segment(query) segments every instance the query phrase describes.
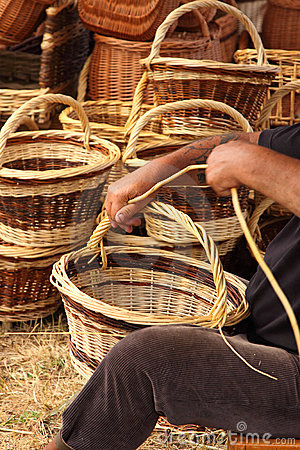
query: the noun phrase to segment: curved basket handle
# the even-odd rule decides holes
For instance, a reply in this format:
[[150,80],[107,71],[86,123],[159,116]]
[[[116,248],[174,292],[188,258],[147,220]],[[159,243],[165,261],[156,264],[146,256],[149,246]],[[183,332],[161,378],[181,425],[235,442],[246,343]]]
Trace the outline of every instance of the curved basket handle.
[[77,101],[80,102],[84,102],[86,97],[87,90],[88,78],[91,60],[91,54],[87,59],[80,73],[78,81],[77,97]]
[[256,240],[255,238],[259,231],[258,230],[258,224],[259,220],[262,215],[274,202],[275,201],[271,199],[266,197],[258,204],[252,213],[247,225],[250,233],[253,237],[255,241]]
[[282,98],[291,92],[298,90],[300,90],[300,80],[296,80],[285,84],[276,91],[265,104],[261,112],[260,116],[255,125],[256,128],[261,128],[268,119],[270,115],[272,110]]
[[249,18],[237,8],[217,0],[197,0],[181,6],[170,13],[159,27],[156,32],[149,57],[145,59],[146,66],[150,69],[151,62],[156,58],[158,58],[162,41],[163,41],[170,26],[184,14],[202,7],[208,8],[213,7],[221,10],[235,17],[243,24],[250,35],[254,44],[254,46],[258,54],[258,65],[262,66],[267,64],[266,52],[265,51],[260,37],[255,27]]
[[246,132],[251,132],[253,131],[248,121],[237,111],[224,103],[211,100],[206,100],[196,99],[194,100],[184,100],[165,104],[154,108],[148,111],[139,118],[131,132],[128,144],[123,154],[122,159],[123,163],[129,158],[133,157],[135,154],[136,144],[141,131],[149,122],[152,118],[169,112],[183,109],[204,108],[209,108],[223,112],[231,116],[241,127]]
[[74,99],[72,97],[60,94],[45,94],[31,99],[25,103],[13,113],[2,128],[0,134],[0,157],[1,157],[6,146],[7,140],[12,133],[14,133],[22,122],[24,116],[30,113],[42,104],[64,104],[72,107],[79,117],[84,134],[84,145],[89,150],[90,128],[88,118],[82,106]]

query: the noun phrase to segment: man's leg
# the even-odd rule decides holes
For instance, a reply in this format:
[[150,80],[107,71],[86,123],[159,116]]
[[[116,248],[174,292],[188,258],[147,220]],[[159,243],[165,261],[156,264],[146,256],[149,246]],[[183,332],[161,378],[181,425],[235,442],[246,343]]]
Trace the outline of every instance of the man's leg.
[[250,369],[230,350],[217,331],[205,329],[196,326],[174,325],[147,328],[132,333],[115,346],[104,359],[76,399],[63,414],[62,438],[68,446],[77,450],[107,450],[136,449],[150,435],[159,415],[164,415],[173,424],[193,423],[209,427],[218,427],[239,432],[241,422],[248,432],[261,434],[268,433],[275,437],[300,437],[300,365],[297,357],[281,349],[251,343],[242,335],[228,337],[229,342],[253,366],[278,378],[277,382]]

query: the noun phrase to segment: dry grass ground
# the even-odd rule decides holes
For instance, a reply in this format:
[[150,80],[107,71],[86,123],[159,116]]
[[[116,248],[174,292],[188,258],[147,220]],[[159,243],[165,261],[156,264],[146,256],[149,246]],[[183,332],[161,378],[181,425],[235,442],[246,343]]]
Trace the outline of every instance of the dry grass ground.
[[[67,405],[69,400],[83,385],[85,381],[75,370],[71,363],[68,350],[67,335],[67,324],[63,314],[56,314],[55,317],[34,323],[16,324],[10,329],[0,325],[0,347],[1,351],[0,370],[0,450],[37,450],[42,449],[61,427],[61,414]],[[161,429],[154,431],[150,438],[140,448],[141,450],[168,449],[172,450],[181,449],[208,449],[225,448],[224,442],[218,445],[211,439],[207,445],[203,445],[205,433],[190,433],[184,434],[179,429],[179,434],[173,433],[169,435],[166,427],[162,424]],[[222,434],[217,434],[222,442]]]

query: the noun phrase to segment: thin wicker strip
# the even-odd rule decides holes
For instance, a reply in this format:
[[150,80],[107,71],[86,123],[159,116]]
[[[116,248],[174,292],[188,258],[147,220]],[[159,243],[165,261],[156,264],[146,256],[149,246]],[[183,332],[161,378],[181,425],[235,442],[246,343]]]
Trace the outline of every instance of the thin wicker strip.
[[150,0],[145,1],[135,0],[99,0],[96,2],[89,0],[79,0],[78,4],[78,8],[81,19],[87,28],[104,35],[114,36],[120,38],[139,41],[146,41],[152,39],[158,26],[167,14],[179,5],[179,0]]
[[[233,205],[230,197],[219,197],[208,185],[198,186],[172,186],[162,188],[156,195],[157,200],[170,204],[191,217],[196,223],[200,223],[212,237],[215,241],[222,241],[241,236],[242,232],[239,222],[235,215]],[[156,115],[168,113],[175,116],[178,111],[191,108],[199,108],[198,116],[202,118],[213,110],[218,110],[222,115],[227,114],[229,124],[233,119],[235,124],[234,129],[238,127],[245,131],[251,131],[252,129],[247,121],[236,111],[224,104],[208,100],[186,100],[159,106],[144,114],[137,122],[131,133],[127,148],[123,154],[122,158],[126,165],[131,166],[131,158],[135,156],[137,150],[136,145],[140,132],[150,119]],[[147,211],[145,214],[146,226],[149,236],[157,239],[184,245],[195,242],[195,237],[176,223],[158,215],[153,211]],[[249,189],[244,187],[239,190],[239,200],[242,206],[244,217],[248,216],[248,207]],[[219,133],[220,129],[216,126],[209,129],[211,135]],[[199,123],[198,132],[200,138],[202,128]],[[133,163],[136,168],[137,162],[136,158]],[[139,160],[141,165],[146,161]]]
[[264,16],[262,30],[262,37],[265,47],[271,49],[278,49],[299,51],[300,47],[300,35],[299,30],[300,14],[299,0],[286,2],[280,1],[271,1],[269,0],[267,6]]
[[[273,65],[277,65],[280,71],[276,76],[269,87],[264,106],[261,112],[255,127],[258,128],[267,128],[284,125],[292,125],[300,122],[299,112],[300,110],[300,81],[300,56],[299,51],[279,50],[272,50],[266,50],[268,59]],[[246,49],[237,51],[234,56],[236,62],[244,64],[255,64],[257,59],[257,54],[255,50]]]
[[16,44],[24,40],[32,34],[38,25],[43,19],[46,6],[54,2],[54,0],[45,1],[27,0],[0,0],[0,44],[11,45]]
[[[197,98],[216,100],[223,102],[233,107],[242,114],[253,124],[257,118],[269,85],[274,77],[278,69],[267,64],[265,52],[260,38],[255,28],[248,18],[236,8],[215,0],[198,0],[182,6],[169,15],[157,31],[150,55],[144,62],[147,76],[155,91],[157,101],[160,105],[178,100]],[[251,36],[259,55],[257,66],[241,65],[211,61],[201,61],[178,58],[165,58],[159,57],[160,46],[170,26],[185,13],[204,6],[210,7],[214,6],[236,17],[245,25]],[[130,126],[135,122],[145,90],[144,86],[138,85],[134,99],[135,104],[130,119]],[[178,123],[170,120],[169,116],[163,116],[163,123],[168,134],[178,133]],[[190,119],[190,112],[186,111],[186,123]]]
[[[127,41],[111,37],[108,37],[95,34],[94,38],[95,43],[92,55],[89,77],[89,97],[94,100],[114,100],[131,101],[136,87],[142,75],[143,71],[140,60],[148,56],[151,49],[151,42]],[[220,44],[219,31],[218,27],[211,25],[210,29],[201,15],[200,29],[197,33],[179,32],[175,32],[162,43],[161,50],[161,55],[167,57],[178,57],[196,59],[209,59],[221,61],[222,57]],[[144,99],[145,103],[153,104],[153,89],[149,86]],[[122,71],[118,70],[122,66]]]
[[[70,97],[60,95],[49,94],[30,100],[14,113],[1,130],[0,139],[0,161],[2,167],[0,171],[0,237],[8,242],[39,247],[59,246],[87,238],[93,228],[95,219],[101,206],[99,196],[108,175],[108,169],[120,158],[120,151],[114,144],[93,136],[89,143],[90,131],[87,118],[79,103]],[[83,126],[84,133],[49,130],[45,131],[22,132],[12,135],[18,126],[22,117],[44,102],[51,104],[62,103],[71,106],[77,111]]]

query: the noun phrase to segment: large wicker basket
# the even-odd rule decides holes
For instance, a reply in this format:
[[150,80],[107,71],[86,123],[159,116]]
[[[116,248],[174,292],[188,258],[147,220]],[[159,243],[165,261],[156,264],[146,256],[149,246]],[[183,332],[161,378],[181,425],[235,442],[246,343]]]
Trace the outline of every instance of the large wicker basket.
[[[61,293],[66,309],[71,337],[71,355],[76,367],[85,375],[89,375],[106,353],[118,340],[137,327],[155,324],[184,323],[191,323],[209,327],[236,323],[249,314],[244,295],[245,285],[233,275],[224,273],[213,241],[209,240],[204,230],[199,230],[188,217],[165,205],[155,205],[160,212],[181,221],[193,230],[205,247],[211,264],[159,249],[121,246],[117,247],[102,247],[102,257],[92,250],[85,249],[65,255],[53,266],[52,281]],[[110,226],[106,217],[99,225],[100,237],[104,235]],[[99,236],[97,231],[93,241],[99,242]]]
[[[54,4],[47,8],[43,34],[34,37],[13,48],[9,48],[0,51],[0,123],[6,121],[17,108],[30,99],[43,94],[48,91],[64,93],[75,95],[79,73],[88,55],[89,49],[89,33],[80,21],[77,10],[74,4],[74,0],[57,0]],[[33,110],[31,114],[39,124],[40,127],[47,128],[51,121],[54,111],[52,106],[46,109],[43,104],[37,110]]]
[[262,37],[265,47],[271,49],[278,49],[299,51],[300,47],[300,35],[299,31],[300,17],[300,0],[268,0],[267,8],[266,9],[263,20],[262,33]]
[[[90,131],[87,118],[79,103],[70,97],[57,94],[48,94],[29,101],[15,112],[2,128],[0,135],[0,236],[4,241],[19,245],[28,245],[36,247],[45,247],[65,245],[78,242],[88,238],[94,226],[94,222],[100,208],[100,196],[110,168],[120,157],[120,151],[116,145],[94,136],[90,139]],[[27,131],[13,134],[23,117],[44,102],[48,104],[62,103],[71,106],[77,111],[85,133],[68,132],[59,130],[39,131]]]
[[33,33],[37,26],[43,20],[45,8],[56,1],[54,0],[0,0],[0,44],[13,45],[23,41]]
[[[280,71],[273,80],[268,89],[267,95],[265,99],[264,116],[268,107],[268,117],[265,117],[264,128],[285,125],[290,125],[300,122],[299,112],[300,110],[300,87],[299,83],[300,75],[300,51],[278,50],[267,49],[266,52],[268,59],[273,65],[277,65]],[[234,56],[236,63],[247,64],[256,64],[257,60],[257,52],[253,49],[237,50]],[[269,111],[269,100],[273,95],[274,109]],[[298,82],[298,90],[296,84],[288,93],[288,87],[290,82]],[[282,89],[286,86],[286,94],[277,96],[276,93]],[[258,122],[262,125],[261,114]]]
[[[182,6],[170,14],[158,29],[153,43],[150,55],[144,62],[148,78],[154,89],[158,104],[163,104],[175,101],[194,98],[208,99],[223,102],[239,111],[253,125],[258,116],[268,88],[278,69],[267,64],[265,52],[260,38],[255,28],[248,18],[237,9],[230,5],[214,0],[198,0]],[[203,61],[178,58],[164,58],[159,56],[160,47],[169,28],[174,22],[185,13],[204,6],[209,7],[215,6],[219,9],[236,17],[245,25],[251,36],[259,55],[259,60],[257,66],[241,65],[211,61]],[[180,122],[167,115],[163,117],[163,127],[165,134],[181,134],[181,127],[188,123],[191,115],[197,128],[197,118],[189,111],[184,111],[181,115]],[[139,110],[145,88],[138,86],[135,93],[135,110]],[[208,125],[215,120],[213,116],[207,121]],[[132,116],[136,115],[134,110]]]
[[[220,197],[204,182],[196,187],[194,181],[191,186],[166,186],[160,189],[157,193],[156,199],[171,204],[181,211],[187,214],[197,223],[202,225],[215,241],[224,241],[237,238],[243,234],[231,201],[231,197]],[[199,117],[203,117],[207,111],[217,110],[224,113],[236,124],[235,128],[251,131],[252,129],[247,121],[238,113],[231,108],[224,104],[207,100],[191,100],[162,105],[148,112],[139,119],[132,131],[128,145],[122,157],[127,167],[136,167],[140,164],[137,159],[130,159],[136,157],[136,144],[140,132],[150,118],[156,114],[160,114],[168,112],[176,114],[177,110],[181,111],[192,107],[200,109]],[[145,212],[146,228],[150,237],[183,245],[194,242],[196,238],[175,222],[160,216],[154,212]],[[245,218],[248,213],[248,205],[249,189],[244,187],[239,190],[239,198]],[[221,131],[216,127],[209,130],[211,135],[217,135]],[[205,125],[202,137],[208,136]],[[201,137],[201,126],[198,130],[198,137]],[[138,152],[138,156],[142,158],[143,152]],[[145,162],[140,160],[141,165]]]
[[138,41],[147,41],[152,39],[157,28],[167,14],[179,5],[180,0],[118,0],[118,2],[110,0],[97,0],[97,2],[90,0],[78,0],[78,6],[79,14],[85,26],[95,32],[105,35],[126,39]]
[[[114,100],[131,101],[136,87],[143,73],[143,69],[140,63],[141,59],[145,58],[149,55],[151,48],[151,42],[128,41],[96,34],[94,36],[95,43],[92,55],[89,77],[89,97],[94,100]],[[196,59],[209,59],[221,61],[222,57],[220,43],[220,35],[218,27],[212,25],[210,29],[204,18],[200,15],[201,18],[199,27],[200,29],[197,33],[181,32],[174,32],[162,43],[161,50],[162,56],[169,57],[178,57]],[[145,103],[153,104],[153,92],[150,86],[144,99]]]

